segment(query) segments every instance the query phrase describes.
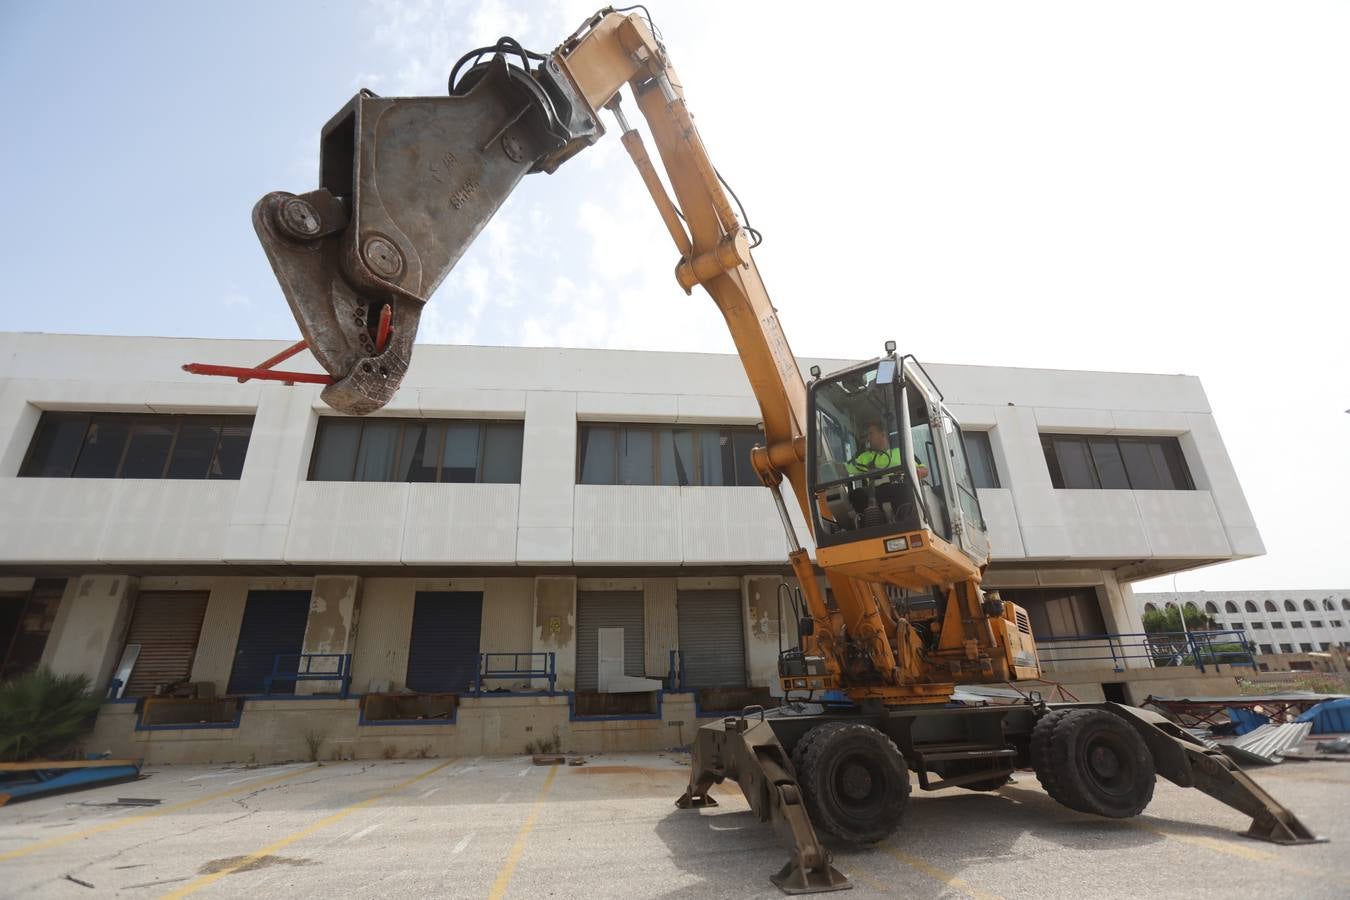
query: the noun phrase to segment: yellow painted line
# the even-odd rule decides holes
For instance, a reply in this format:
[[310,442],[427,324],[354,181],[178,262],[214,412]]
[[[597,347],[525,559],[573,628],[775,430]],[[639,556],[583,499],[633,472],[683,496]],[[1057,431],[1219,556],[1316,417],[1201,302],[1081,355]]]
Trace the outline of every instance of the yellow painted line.
[[999,895],[986,892],[955,875],[930,864],[922,859],[902,852],[886,844],[879,844],[879,849],[921,873],[977,900],[1003,900]]
[[451,764],[455,759],[449,759],[370,798],[350,805],[245,857],[241,858],[231,866],[201,877],[164,896],[164,900],[184,897],[197,891],[254,862],[272,855],[288,846],[313,834],[418,782]]
[[557,765],[551,767],[538,796],[535,801],[530,813],[517,835],[513,845],[489,892],[489,900],[500,900],[504,896],[512,876],[522,854],[528,837],[538,818],[557,772]]
[[209,802],[272,785],[317,768],[313,766],[295,770],[266,780],[253,782],[240,787],[222,791],[177,804],[124,817],[72,833],[40,841],[0,854],[0,862],[13,859],[95,835],[125,827],[147,820],[196,807]]

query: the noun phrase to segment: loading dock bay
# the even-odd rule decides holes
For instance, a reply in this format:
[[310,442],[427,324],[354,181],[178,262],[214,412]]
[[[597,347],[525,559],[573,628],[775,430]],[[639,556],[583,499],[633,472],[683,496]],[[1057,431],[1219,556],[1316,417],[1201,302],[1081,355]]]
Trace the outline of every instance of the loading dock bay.
[[[85,898],[99,896],[475,897],[781,897],[767,879],[787,857],[770,828],[754,822],[735,785],[718,786],[720,808],[691,813],[672,806],[688,775],[683,754],[593,755],[580,767],[539,767],[524,757],[307,763],[263,767],[185,766],[153,768],[139,781],[0,807],[0,896]],[[1255,771],[1255,777],[1331,843],[1285,848],[1238,837],[1247,819],[1200,794],[1161,781],[1147,814],[1129,822],[1102,820],[1063,809],[1048,798],[1029,771],[994,794],[949,790],[913,797],[902,832],[876,849],[837,849],[836,864],[856,885],[851,896],[1022,898],[1218,895],[1305,898],[1350,896],[1350,765],[1333,762],[1290,763]],[[161,801],[156,805],[117,805],[118,798]]]

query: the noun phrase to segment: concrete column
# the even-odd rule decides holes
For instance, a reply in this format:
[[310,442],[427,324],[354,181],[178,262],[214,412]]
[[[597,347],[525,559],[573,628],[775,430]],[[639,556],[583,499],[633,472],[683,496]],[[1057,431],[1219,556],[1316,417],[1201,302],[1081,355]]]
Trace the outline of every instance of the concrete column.
[[[534,578],[491,578],[484,579],[479,653],[518,653],[532,650],[534,595]],[[485,689],[508,688],[513,690],[528,689],[532,683],[527,679],[511,682],[500,678],[484,682]],[[544,687],[546,683],[540,682],[536,687]],[[502,667],[500,661],[493,664]],[[527,660],[521,659],[522,666]]]
[[89,677],[93,693],[101,695],[105,692],[120,657],[137,586],[136,578],[123,575],[88,575],[69,579],[42,661],[56,674],[82,674]]
[[645,675],[654,678],[664,678],[670,667],[670,652],[678,647],[677,581],[673,578],[647,579],[643,582],[644,616]]
[[209,682],[215,685],[217,696],[226,693],[248,594],[248,580],[244,578],[228,578],[212,586],[191,672],[191,680],[195,682]]
[[[311,599],[302,652],[306,654],[342,654],[354,652],[360,611],[361,577],[346,575],[321,575],[314,578]],[[338,681],[304,680],[296,682],[296,695],[334,693],[338,688]],[[336,658],[312,661],[309,671],[337,672],[339,662]]]
[[533,650],[537,652],[556,652],[557,688],[561,690],[573,690],[575,686],[576,654],[575,628],[576,624],[576,577],[540,577],[535,579]]
[[353,691],[368,692],[377,687],[381,690],[400,689],[405,685],[413,616],[415,608],[416,580],[411,578],[369,578],[362,587],[361,620],[353,663]]
[[[1102,571],[1103,583],[1097,590],[1102,613],[1108,633],[1125,633],[1138,634],[1144,631],[1141,613],[1137,608],[1132,589],[1128,583],[1120,583],[1113,571]],[[1124,668],[1150,668],[1148,658],[1132,658],[1124,661]],[[1136,649],[1130,653],[1139,653]]]
[[[777,666],[779,639],[781,627],[778,606],[779,587],[784,580],[778,576],[745,576],[743,589],[749,685],[753,687],[769,687],[775,696],[780,695]],[[788,634],[796,634],[790,628]]]
[[577,437],[576,424],[576,394],[567,392],[533,391],[527,394],[523,438],[523,452],[519,499],[517,557],[520,564],[571,564],[573,556],[574,497]]

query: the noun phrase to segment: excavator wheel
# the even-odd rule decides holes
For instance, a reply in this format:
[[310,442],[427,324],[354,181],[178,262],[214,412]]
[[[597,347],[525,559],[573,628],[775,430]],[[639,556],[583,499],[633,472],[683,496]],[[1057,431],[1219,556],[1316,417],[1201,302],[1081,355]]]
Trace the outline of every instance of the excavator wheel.
[[1074,709],[1050,712],[1035,725],[1031,740],[1032,762],[1038,778],[1049,795],[1064,806],[1082,812],[1113,818],[1128,818],[1140,814],[1152,799],[1156,778],[1154,762],[1148,747],[1133,727],[1116,715],[1101,709]]
[[890,835],[898,825],[906,807],[910,791],[909,772],[904,758],[894,743],[876,728],[861,723],[833,722],[814,727],[801,738],[791,755],[809,817],[817,828],[850,842],[860,844],[876,843]]

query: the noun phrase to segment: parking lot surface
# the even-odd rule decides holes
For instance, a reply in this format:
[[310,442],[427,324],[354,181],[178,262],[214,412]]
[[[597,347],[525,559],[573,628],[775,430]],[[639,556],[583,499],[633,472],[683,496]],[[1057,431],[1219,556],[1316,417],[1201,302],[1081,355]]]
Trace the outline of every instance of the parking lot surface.
[[[782,897],[767,879],[788,857],[771,828],[755,822],[735,784],[715,788],[720,808],[681,812],[672,805],[687,779],[686,758],[677,753],[588,756],[585,766],[542,767],[524,757],[311,763],[264,767],[160,767],[140,781],[0,807],[0,896],[92,898],[97,896],[476,897]],[[835,863],[855,884],[850,896],[965,897],[986,898],[1255,896],[1301,898],[1350,896],[1350,763],[1290,762],[1254,772],[1256,779],[1331,843],[1287,848],[1238,837],[1247,819],[1202,794],[1161,781],[1147,814],[1129,821],[1103,820],[1064,809],[1049,799],[1030,772],[996,792],[915,792],[901,830],[877,848],[835,850]],[[119,798],[160,802],[155,805],[119,805]]]

